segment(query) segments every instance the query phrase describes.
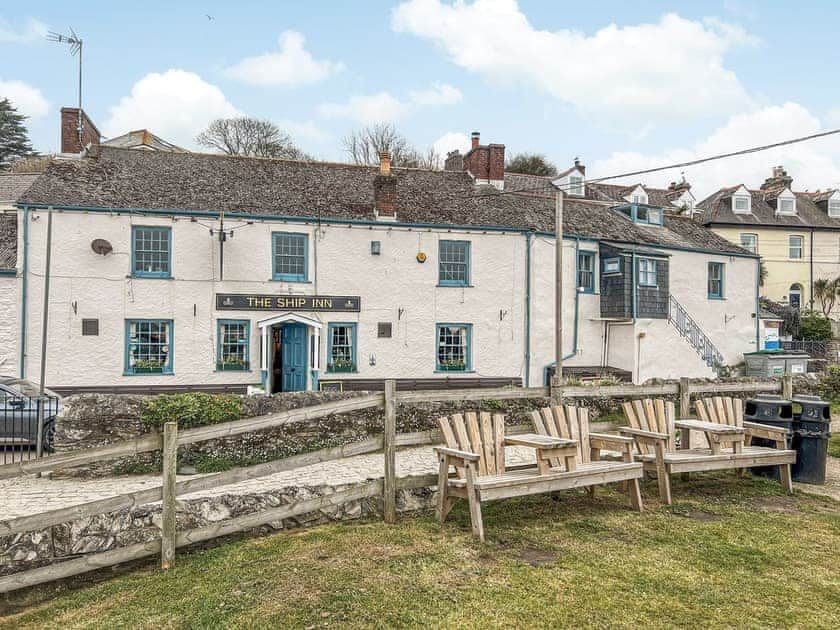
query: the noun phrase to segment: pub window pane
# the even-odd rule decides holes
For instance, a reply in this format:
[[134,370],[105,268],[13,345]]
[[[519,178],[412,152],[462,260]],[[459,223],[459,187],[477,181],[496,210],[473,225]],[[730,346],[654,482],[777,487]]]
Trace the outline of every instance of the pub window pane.
[[250,322],[246,320],[220,320],[218,324],[217,337],[217,369],[224,370],[246,370],[250,368],[249,361],[250,339]]
[[577,285],[578,289],[584,292],[594,292],[594,265],[595,257],[593,253],[581,252],[578,255],[578,272]]
[[172,354],[171,350],[173,325],[171,320],[126,320],[126,374],[161,373],[172,374]]
[[469,284],[470,246],[470,241],[456,241],[440,240],[439,245],[439,284],[447,286],[465,286]]
[[307,234],[287,233],[273,233],[273,279],[278,280],[297,282],[303,282],[307,280],[307,268],[308,238]]
[[356,358],[356,338],[357,328],[355,323],[329,323],[328,330],[327,372],[353,372],[357,371]]
[[471,369],[471,338],[472,326],[468,324],[437,324],[437,371],[467,371]]
[[639,277],[638,281],[640,286],[657,287],[656,268],[656,261],[654,260],[641,258],[638,261],[639,269],[638,273]]
[[137,277],[145,277],[166,278],[171,277],[171,228],[164,227],[132,226],[132,274]]
[[724,295],[724,264],[717,262],[708,262],[708,297],[713,298],[722,298]]

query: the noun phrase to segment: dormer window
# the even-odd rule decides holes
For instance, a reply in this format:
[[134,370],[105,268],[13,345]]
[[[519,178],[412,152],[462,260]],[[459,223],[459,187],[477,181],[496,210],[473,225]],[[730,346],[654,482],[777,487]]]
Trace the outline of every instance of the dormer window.
[[831,217],[840,218],[840,199],[836,200],[829,200],[828,205],[828,215]]
[[634,189],[628,195],[624,197],[628,202],[635,204],[648,204],[649,200],[647,193],[643,187],[639,185]]
[[781,214],[795,214],[795,201],[792,199],[779,199],[778,212]]
[[573,175],[570,177],[569,188],[569,194],[575,196],[584,196],[584,178],[579,175]]
[[637,224],[659,226],[663,226],[663,212],[662,208],[650,206],[642,204],[630,204],[614,208]]
[[733,211],[736,213],[747,214],[751,212],[751,198],[748,196],[744,196],[741,195],[733,197]]

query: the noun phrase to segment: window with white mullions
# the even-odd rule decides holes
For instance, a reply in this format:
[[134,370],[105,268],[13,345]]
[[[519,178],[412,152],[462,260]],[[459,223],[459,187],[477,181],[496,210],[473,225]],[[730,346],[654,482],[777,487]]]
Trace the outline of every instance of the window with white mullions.
[[707,289],[709,298],[724,298],[724,264],[717,262],[708,262],[708,282]]
[[328,327],[328,351],[327,372],[353,372],[357,371],[356,356],[356,337],[357,329],[356,324],[348,323],[330,323]]
[[657,264],[655,260],[644,258],[640,258],[638,261],[638,282],[640,286],[649,287],[657,287]]
[[470,241],[460,241],[440,240],[439,245],[439,284],[446,286],[468,286],[470,279]]
[[471,334],[472,326],[468,324],[438,324],[437,329],[437,371],[467,371],[471,369]]
[[172,354],[171,350],[172,334],[172,320],[126,320],[126,373],[131,374],[164,373],[172,373]]
[[789,259],[802,259],[803,241],[803,237],[796,235],[790,235],[789,238]]
[[740,236],[740,241],[741,247],[754,254],[757,253],[757,234],[742,233]]
[[249,370],[250,323],[246,320],[220,320],[218,326],[217,369],[227,371],[245,371]]
[[589,293],[594,292],[594,285],[595,281],[594,266],[595,257],[593,253],[587,252],[579,252],[578,257],[578,270],[577,287],[580,291]]
[[295,282],[304,282],[307,278],[307,260],[308,238],[307,234],[287,233],[273,233],[274,260],[273,275],[274,279]]
[[151,277],[168,278],[171,274],[171,228],[167,227],[133,226],[132,231],[132,275],[139,277]]

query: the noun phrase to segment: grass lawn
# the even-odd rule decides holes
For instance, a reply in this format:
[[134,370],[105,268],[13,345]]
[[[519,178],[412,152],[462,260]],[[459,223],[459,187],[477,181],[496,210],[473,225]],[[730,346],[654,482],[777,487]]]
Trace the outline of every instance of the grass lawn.
[[338,524],[242,540],[222,546],[179,554],[176,569],[162,575],[151,562],[118,577],[89,579],[84,587],[44,587],[7,598],[0,628],[243,627],[484,627],[488,626],[585,627],[840,627],[840,503],[806,495],[784,496],[777,484],[749,476],[739,479],[731,474],[694,476],[688,483],[674,478],[675,505],[668,509],[656,503],[656,484],[648,482],[643,490],[648,509],[642,516],[629,510],[626,495],[599,489],[594,501],[584,494],[564,493],[560,501],[542,495],[490,504],[484,512],[488,541],[484,546],[470,536],[468,515],[461,501],[446,524],[438,525],[431,516],[402,517],[395,527],[376,522]]

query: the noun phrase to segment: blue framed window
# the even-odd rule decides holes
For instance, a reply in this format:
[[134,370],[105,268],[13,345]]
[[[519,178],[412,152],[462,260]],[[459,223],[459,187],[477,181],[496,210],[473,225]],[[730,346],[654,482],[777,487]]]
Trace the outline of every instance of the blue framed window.
[[471,356],[472,324],[436,324],[436,371],[444,371],[465,372],[472,370]]
[[639,286],[648,287],[657,287],[657,263],[654,259],[640,258],[638,260],[638,282]]
[[250,371],[250,320],[218,320],[217,331],[217,370],[224,371]]
[[621,259],[618,257],[612,257],[614,258],[603,259],[602,264],[603,274],[621,274]]
[[724,297],[725,270],[724,263],[716,262],[708,262],[708,297],[720,299]]
[[645,225],[664,226],[664,213],[662,208],[641,203],[630,203],[632,204],[619,206],[616,209],[629,218],[635,223]]
[[158,226],[132,226],[132,273],[133,277],[156,278],[171,278],[171,228]]
[[126,320],[125,353],[125,373],[129,375],[146,374],[173,374],[173,324],[172,320],[134,319],[136,320]]
[[273,233],[273,279],[291,282],[306,282],[308,275],[308,235],[297,233]]
[[468,286],[470,282],[470,241],[462,241],[440,240],[439,245],[439,284],[443,286]]
[[327,373],[357,372],[357,323],[328,323],[327,364]]
[[595,257],[594,253],[588,252],[579,252],[577,261],[577,287],[579,291],[586,293],[593,293],[595,289]]

